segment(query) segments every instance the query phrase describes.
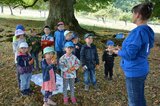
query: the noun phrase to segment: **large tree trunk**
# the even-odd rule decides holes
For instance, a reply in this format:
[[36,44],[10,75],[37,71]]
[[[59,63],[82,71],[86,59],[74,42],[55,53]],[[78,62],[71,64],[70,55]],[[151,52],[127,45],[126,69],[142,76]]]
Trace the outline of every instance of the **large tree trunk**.
[[80,26],[76,18],[75,17],[74,12],[74,8],[73,6],[76,2],[76,0],[49,0],[49,13],[48,17],[46,21],[46,25],[48,25],[52,28],[54,28],[57,24],[59,21],[63,21],[68,28],[69,26],[69,30],[72,30],[77,32],[81,34],[85,33],[86,32],[88,31],[84,29],[80,27]]

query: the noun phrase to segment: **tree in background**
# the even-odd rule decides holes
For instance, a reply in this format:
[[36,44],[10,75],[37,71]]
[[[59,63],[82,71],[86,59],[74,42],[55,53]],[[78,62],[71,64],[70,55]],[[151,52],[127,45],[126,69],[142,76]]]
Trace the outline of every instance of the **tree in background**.
[[[0,3],[0,4],[9,6],[10,7],[14,7],[14,8],[22,6],[22,7],[27,8],[31,7],[35,8],[43,8],[43,6],[46,8],[47,9],[49,9],[49,14],[47,19],[45,23],[53,28],[56,26],[57,22],[62,21],[68,26],[70,30],[73,30],[79,33],[83,33],[87,31],[81,27],[75,17],[74,10],[79,11],[96,12],[99,10],[104,9],[109,5],[110,1],[113,5],[107,9],[107,12],[106,14],[102,13],[103,19],[104,20],[104,15],[106,15],[105,17],[115,17],[118,16],[117,12],[119,8],[123,11],[125,12],[129,12],[133,6],[143,1],[149,1],[147,0],[1,0]],[[149,0],[152,1],[155,3],[154,16],[159,17],[159,12],[160,4],[159,0]],[[48,2],[48,7],[45,7],[47,5],[42,5],[44,3],[45,3]],[[12,14],[13,14],[12,10],[11,13]],[[111,13],[111,15],[109,14],[108,13]],[[10,8],[11,10],[13,9],[11,8]],[[37,7],[36,6],[37,4]]]
[[[82,33],[86,32],[86,30],[80,27],[80,26],[76,18],[75,17],[74,12],[75,8],[77,11],[85,11],[85,9],[89,11],[94,11],[99,8],[103,8],[108,2],[109,0],[77,0],[44,0],[42,1],[46,2],[48,1],[49,5],[49,14],[47,19],[45,23],[48,25],[52,28],[54,28],[59,21],[63,21],[67,26],[68,24],[69,29],[72,30],[79,32],[77,33]],[[2,0],[5,2],[0,2],[0,4],[5,4],[10,5],[8,4],[12,3],[12,6],[16,7],[20,7],[21,6],[25,8],[32,7],[37,4],[36,3],[40,0]],[[11,1],[13,2],[10,2]]]
[[131,19],[131,14],[126,12],[124,12],[120,15],[119,20],[126,22],[125,23],[125,25],[127,25],[127,21],[130,21]]

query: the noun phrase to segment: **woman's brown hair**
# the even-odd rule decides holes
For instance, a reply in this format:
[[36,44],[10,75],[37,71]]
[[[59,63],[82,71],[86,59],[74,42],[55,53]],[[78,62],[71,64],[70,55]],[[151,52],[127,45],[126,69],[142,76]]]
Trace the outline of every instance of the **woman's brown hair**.
[[140,18],[143,20],[148,20],[151,16],[153,9],[153,4],[150,2],[146,3],[139,4],[137,5],[132,8],[132,13],[137,13],[141,14],[142,17]]

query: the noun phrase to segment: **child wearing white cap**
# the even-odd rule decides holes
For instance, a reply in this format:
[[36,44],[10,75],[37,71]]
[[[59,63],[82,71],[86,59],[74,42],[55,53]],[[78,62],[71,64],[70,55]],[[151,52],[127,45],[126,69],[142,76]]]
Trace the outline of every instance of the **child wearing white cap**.
[[32,65],[34,61],[28,53],[28,44],[25,42],[21,42],[23,43],[20,43],[19,47],[19,51],[17,57],[17,69],[18,73],[20,76],[20,88],[22,95],[29,95],[30,91],[31,93],[30,86],[30,82],[32,74]]

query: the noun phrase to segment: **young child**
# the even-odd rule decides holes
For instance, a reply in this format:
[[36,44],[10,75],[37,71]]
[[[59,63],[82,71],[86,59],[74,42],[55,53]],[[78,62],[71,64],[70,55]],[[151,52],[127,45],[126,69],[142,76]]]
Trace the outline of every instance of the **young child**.
[[13,43],[12,41],[13,51],[15,54],[15,63],[17,63],[16,60],[19,46],[21,42],[25,42],[25,37],[24,36],[25,32],[23,30],[19,29],[15,31],[15,33],[16,41],[15,39]]
[[59,22],[57,25],[57,29],[54,34],[55,46],[55,50],[57,54],[57,60],[59,60],[59,58],[65,53],[63,51],[65,39],[64,34],[64,23],[63,22]]
[[34,61],[28,53],[28,44],[26,42],[22,42],[19,46],[19,52],[17,58],[17,69],[20,76],[20,82],[21,80],[20,84],[20,88],[22,95],[29,95],[30,91],[30,82],[32,74],[32,67],[33,61]]
[[[106,43],[106,49],[103,54],[102,59],[103,62],[105,62],[104,65],[104,69],[105,67],[104,71],[105,77],[103,78],[110,80],[112,80],[113,73],[114,59],[116,55],[117,57],[117,55],[113,53],[114,46],[114,42],[110,40],[109,39]],[[108,72],[109,74],[109,79],[108,76]]]
[[36,34],[37,34],[35,29],[31,29],[30,33],[31,31],[31,36],[27,39],[27,43],[28,43],[31,49],[30,52],[31,55],[34,59],[36,64],[36,68],[35,69],[33,64],[33,68],[36,70],[37,70],[41,69],[39,68],[39,64],[38,55],[41,49],[40,42],[41,42],[40,39]]
[[71,31],[66,30],[64,33],[65,39],[65,43],[72,40],[72,36],[73,32]]
[[[74,46],[74,53],[73,53],[80,61],[80,54],[81,46],[83,46],[79,43],[79,39],[78,36],[74,33],[73,32],[71,41],[73,42]],[[75,83],[78,82],[79,82],[79,80],[77,76],[75,79]],[[76,70],[76,76],[78,71],[79,70]]]
[[80,54],[80,59],[82,63],[82,65],[84,72],[84,79],[85,87],[85,91],[88,91],[89,89],[89,85],[91,79],[92,84],[93,84],[95,89],[98,90],[96,79],[95,70],[95,68],[98,68],[99,62],[99,60],[96,46],[92,44],[93,42],[93,36],[95,36],[91,33],[86,33],[84,37],[86,44],[82,46]]
[[[43,50],[45,47],[48,47],[48,46],[51,47],[51,46],[54,46],[54,38],[52,37],[51,30],[49,26],[46,26],[44,27],[44,32],[45,34],[42,36],[42,38],[41,38],[41,47],[42,47],[42,52],[43,52]],[[43,53],[42,54],[43,54]]]
[[45,49],[44,47],[43,54],[44,54],[44,58],[41,63],[43,77],[42,90],[46,91],[45,92],[44,97],[44,102],[43,106],[55,105],[57,104],[50,99],[52,95],[52,91],[55,91],[56,89],[56,72],[55,74],[56,66],[55,52],[53,48],[54,47],[46,47]]
[[80,62],[78,58],[74,55],[72,53],[74,46],[72,42],[66,42],[64,48],[66,52],[60,59],[59,61],[59,65],[62,72],[63,82],[63,86],[64,104],[68,104],[68,100],[67,91],[68,85],[70,86],[71,94],[71,100],[73,104],[76,104],[76,99],[74,93],[74,86],[76,75],[76,71],[80,66]]
[[[22,42],[25,42],[25,37],[24,36],[25,32],[23,30],[19,29],[18,28],[15,32],[15,37],[16,39],[12,42],[13,50],[15,57],[15,63],[17,66],[17,57],[19,46]],[[18,84],[19,89],[20,87],[20,76],[17,69],[16,69]]]
[[[20,29],[25,32],[25,29],[23,25],[19,24],[16,26],[16,30]],[[16,36],[13,36],[12,42],[15,42],[16,40]]]

